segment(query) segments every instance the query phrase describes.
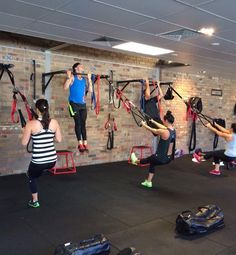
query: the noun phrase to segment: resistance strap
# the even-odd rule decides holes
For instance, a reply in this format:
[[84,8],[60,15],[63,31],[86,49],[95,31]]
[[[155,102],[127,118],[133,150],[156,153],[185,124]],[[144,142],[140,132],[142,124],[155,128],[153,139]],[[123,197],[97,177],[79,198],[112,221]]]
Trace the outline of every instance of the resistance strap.
[[93,111],[96,107],[96,100],[95,89],[96,75],[92,74],[91,77],[92,85],[91,100],[91,108]]
[[116,93],[119,98],[119,99],[122,103],[123,107],[125,108],[128,113],[131,113],[137,125],[137,126],[141,127],[141,122],[143,121],[147,122],[148,126],[150,123],[150,121],[151,117],[142,111],[143,110],[138,109],[138,107],[123,94],[121,90],[117,89],[116,88]]
[[114,148],[114,131],[117,131],[117,126],[114,118],[111,119],[110,115],[109,113],[108,118],[107,122],[106,122],[104,127],[108,130],[108,136],[107,145],[107,149],[110,150]]
[[[101,77],[100,75],[96,75],[92,74],[91,76],[92,84],[91,103],[91,108],[93,111],[94,109],[96,114],[98,117],[98,115],[100,111],[100,81]],[[96,96],[95,88],[95,84],[97,84],[97,94]]]
[[[213,126],[214,124],[215,123],[225,128],[226,127],[226,123],[224,119],[220,119],[221,118],[217,119],[214,119],[213,122]],[[215,150],[217,148],[218,144],[219,136],[216,134],[215,133],[213,144],[213,150]]]
[[[19,94],[21,98],[24,103],[26,111],[28,116],[28,120],[32,120],[34,116],[35,118],[37,115],[30,107],[27,101],[25,96],[18,90],[15,89],[13,92],[13,99],[11,113],[11,119],[13,123],[18,123],[19,121],[19,116],[15,117],[15,115],[17,111],[17,104],[18,100],[17,98],[17,94]],[[24,117],[20,109],[18,109],[18,112],[20,113],[20,117],[22,121]]]
[[31,108],[25,96],[20,91],[15,88],[14,87],[13,94],[13,99],[11,113],[11,119],[13,123],[18,123],[20,118],[21,125],[23,128],[26,124],[26,122],[22,112],[21,109],[18,108],[18,114],[19,115],[15,116],[17,111],[17,104],[18,100],[17,98],[17,94],[19,94],[25,106],[26,111],[28,116],[28,120],[37,119],[38,117],[37,113]]
[[188,150],[189,148],[189,153],[191,153],[191,151],[195,150],[196,146],[196,125],[197,115],[193,110],[190,104],[188,104],[187,109],[186,120],[188,120],[190,118],[192,121],[190,137],[189,144]]
[[140,105],[140,109],[145,112],[145,99],[144,86],[144,82],[146,81],[142,80],[141,81],[141,96]]
[[100,111],[100,75],[97,75],[96,84],[97,82],[97,99],[95,111],[97,116],[98,116],[98,115]]

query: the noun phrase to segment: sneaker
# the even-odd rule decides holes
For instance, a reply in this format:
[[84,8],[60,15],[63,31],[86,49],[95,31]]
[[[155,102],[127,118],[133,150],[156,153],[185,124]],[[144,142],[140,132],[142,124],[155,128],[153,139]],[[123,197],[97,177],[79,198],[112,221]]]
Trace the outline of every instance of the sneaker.
[[131,159],[131,161],[133,165],[137,165],[137,162],[138,158],[136,156],[134,152],[132,152],[130,157]]
[[87,144],[83,144],[84,150],[84,151],[88,152],[89,150],[88,149],[88,145]]
[[193,156],[197,163],[200,163],[201,161],[201,156],[200,156],[196,153],[194,153]]
[[221,175],[221,172],[218,170],[214,170],[216,169],[212,170],[209,172],[209,173],[213,175]]
[[[224,166],[224,162],[220,161],[220,166]],[[212,165],[215,165],[215,162],[212,162]]]
[[192,161],[192,162],[197,163],[199,163],[193,156]]
[[141,185],[149,188],[152,188],[152,182],[150,182],[146,180],[145,181],[141,183]]
[[38,201],[35,201],[35,202],[31,200],[28,202],[28,206],[35,208],[41,207],[40,206],[40,205]]
[[79,144],[78,147],[78,148],[80,152],[84,152],[85,150],[84,145],[83,144]]

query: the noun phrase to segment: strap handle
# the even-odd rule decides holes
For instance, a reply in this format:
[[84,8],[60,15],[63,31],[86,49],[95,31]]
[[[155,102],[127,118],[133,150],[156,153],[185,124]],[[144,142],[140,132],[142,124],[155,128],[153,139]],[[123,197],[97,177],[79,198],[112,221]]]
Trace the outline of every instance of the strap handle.
[[97,81],[96,79],[97,85],[97,99],[95,111],[96,115],[98,116],[98,115],[100,111],[100,75],[97,75]]

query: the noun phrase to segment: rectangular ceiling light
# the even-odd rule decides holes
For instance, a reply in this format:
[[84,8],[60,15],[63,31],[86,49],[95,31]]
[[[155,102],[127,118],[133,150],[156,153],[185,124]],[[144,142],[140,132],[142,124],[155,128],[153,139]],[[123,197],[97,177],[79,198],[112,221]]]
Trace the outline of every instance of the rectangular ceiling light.
[[127,51],[133,52],[150,55],[155,56],[166,54],[174,52],[174,51],[162,48],[151,46],[144,44],[137,43],[133,42],[128,42],[113,46],[112,48],[119,49]]

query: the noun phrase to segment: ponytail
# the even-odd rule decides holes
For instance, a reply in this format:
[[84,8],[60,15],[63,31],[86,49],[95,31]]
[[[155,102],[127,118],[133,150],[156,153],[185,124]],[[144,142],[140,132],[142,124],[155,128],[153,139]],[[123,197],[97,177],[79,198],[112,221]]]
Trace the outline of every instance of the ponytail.
[[175,119],[171,112],[171,111],[168,110],[165,115],[164,118],[164,120],[170,122],[168,123],[173,124]]
[[49,108],[48,101],[45,99],[38,99],[36,103],[36,107],[40,112],[42,114],[42,118],[41,122],[43,126],[43,128],[47,130],[49,126],[50,121]]

